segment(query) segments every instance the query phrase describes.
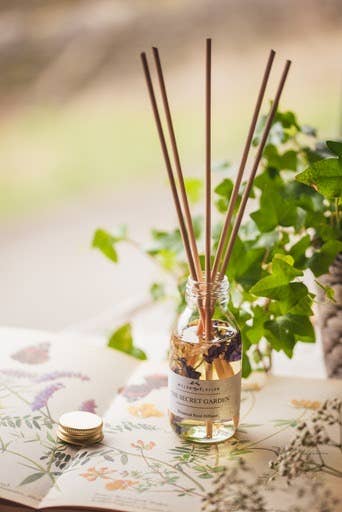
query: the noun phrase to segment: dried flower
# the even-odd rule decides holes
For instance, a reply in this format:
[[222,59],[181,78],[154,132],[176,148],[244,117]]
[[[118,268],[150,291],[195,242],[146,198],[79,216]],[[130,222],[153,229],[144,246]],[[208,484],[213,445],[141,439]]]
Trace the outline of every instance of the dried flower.
[[185,358],[179,358],[178,361],[181,366],[181,369],[175,369],[175,373],[180,373],[178,374],[184,375],[189,378],[195,379],[199,379],[201,376],[201,372],[196,371],[191,365],[188,365]]

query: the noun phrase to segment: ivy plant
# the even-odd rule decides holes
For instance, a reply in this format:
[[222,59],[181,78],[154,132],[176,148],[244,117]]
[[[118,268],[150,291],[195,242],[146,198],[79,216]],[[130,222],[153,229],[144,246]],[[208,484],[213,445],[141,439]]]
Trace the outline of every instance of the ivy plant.
[[[231,258],[227,273],[231,288],[230,307],[241,329],[244,350],[243,365],[243,376],[247,377],[253,369],[262,370],[270,369],[272,350],[281,351],[291,358],[297,342],[315,342],[315,334],[311,320],[316,288],[309,290],[304,281],[304,272],[312,271],[317,285],[324,289],[327,299],[334,301],[332,290],[322,284],[318,278],[327,272],[336,255],[342,250],[342,234],[340,213],[342,178],[342,142],[337,141],[317,142],[316,131],[311,127],[300,125],[294,112],[287,111],[276,114],[257,177],[254,182],[249,206],[250,212],[240,229]],[[175,310],[180,306],[187,277],[187,267],[179,230],[175,228],[169,231],[151,229],[151,242],[147,248],[130,239],[126,229],[121,229],[115,235],[99,228],[94,234],[93,245],[115,264],[119,261],[117,246],[121,243],[129,242],[155,260],[162,269],[173,277],[175,286],[179,292]],[[217,245],[221,227],[233,187],[233,170],[227,161],[212,168],[218,182],[215,188],[215,205],[219,219],[213,230],[214,250]],[[141,355],[131,339],[129,344],[120,341],[120,333],[127,335],[128,326],[111,334],[110,346],[128,347],[132,355]],[[202,181],[196,178],[187,180],[186,185],[191,202],[201,201]],[[151,283],[150,292],[152,301],[162,301],[167,294],[167,288],[163,282]],[[194,219],[195,236],[202,246],[203,217],[197,215]],[[266,118],[260,120],[253,143],[257,146]]]

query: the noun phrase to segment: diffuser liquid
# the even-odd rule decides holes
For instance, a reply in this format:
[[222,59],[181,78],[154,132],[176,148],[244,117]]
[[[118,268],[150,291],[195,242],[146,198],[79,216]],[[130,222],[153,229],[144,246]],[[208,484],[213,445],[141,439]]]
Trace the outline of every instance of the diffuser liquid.
[[239,418],[241,375],[241,339],[239,331],[229,323],[221,320],[212,320],[212,339],[208,344],[200,337],[198,322],[192,322],[184,327],[181,333],[173,334],[171,341],[170,358],[169,391],[169,411],[171,424],[176,433],[183,438],[192,442],[205,443],[215,443],[227,440],[233,436],[238,426]]

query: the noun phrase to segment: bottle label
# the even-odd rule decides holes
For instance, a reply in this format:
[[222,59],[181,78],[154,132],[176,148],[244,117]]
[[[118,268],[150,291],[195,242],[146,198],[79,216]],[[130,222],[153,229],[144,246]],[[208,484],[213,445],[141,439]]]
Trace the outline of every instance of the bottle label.
[[229,420],[239,415],[241,387],[241,371],[233,376],[225,379],[215,380],[203,380],[193,379],[179,375],[170,370],[168,383],[169,393],[169,409],[174,415],[196,420],[213,420],[211,421]]

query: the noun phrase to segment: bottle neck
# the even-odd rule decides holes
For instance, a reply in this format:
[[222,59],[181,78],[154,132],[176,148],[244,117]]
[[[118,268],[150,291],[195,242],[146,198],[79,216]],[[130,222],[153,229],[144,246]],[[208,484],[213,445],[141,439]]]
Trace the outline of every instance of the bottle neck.
[[191,307],[198,307],[199,302],[203,304],[209,299],[211,304],[220,304],[223,308],[227,305],[229,297],[229,285],[226,275],[222,278],[214,281],[208,286],[205,280],[201,281],[196,281],[189,277],[186,284],[185,293],[185,297],[187,304]]

